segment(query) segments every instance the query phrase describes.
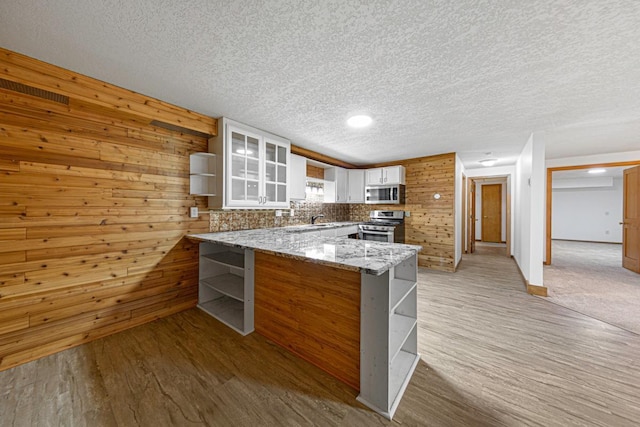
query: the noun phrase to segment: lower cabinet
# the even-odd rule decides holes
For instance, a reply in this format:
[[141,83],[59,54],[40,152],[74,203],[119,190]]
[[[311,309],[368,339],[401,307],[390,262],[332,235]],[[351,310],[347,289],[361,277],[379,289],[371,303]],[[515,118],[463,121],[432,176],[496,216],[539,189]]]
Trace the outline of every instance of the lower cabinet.
[[360,393],[358,400],[389,419],[393,416],[420,358],[417,349],[417,254],[377,277],[363,272],[361,286],[361,332]]
[[243,335],[251,333],[254,329],[254,250],[247,249],[243,250],[212,243],[200,243],[198,307]]

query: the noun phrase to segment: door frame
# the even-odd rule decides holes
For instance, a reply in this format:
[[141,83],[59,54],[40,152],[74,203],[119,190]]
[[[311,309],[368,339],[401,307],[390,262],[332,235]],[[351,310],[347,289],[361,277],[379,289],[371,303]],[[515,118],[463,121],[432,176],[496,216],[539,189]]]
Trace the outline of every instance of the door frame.
[[552,225],[552,180],[553,172],[558,171],[614,167],[628,166],[630,167],[640,165],[640,160],[635,160],[633,161],[616,162],[606,163],[600,163],[580,165],[555,167],[547,168],[546,178],[546,217],[545,232],[546,236],[545,241],[545,258],[543,262],[544,265],[551,265],[552,259],[551,237]]
[[465,214],[467,221],[465,221],[469,254],[475,252],[475,228],[474,213],[477,217],[477,212],[475,212],[475,200],[476,192],[471,190],[476,188],[477,184],[486,181],[494,181],[503,185],[506,192],[506,209],[505,214],[506,218],[506,233],[505,237],[506,245],[506,257],[512,257],[511,246],[511,225],[512,221],[511,198],[511,174],[505,175],[492,175],[486,176],[468,177],[467,190],[467,210]]

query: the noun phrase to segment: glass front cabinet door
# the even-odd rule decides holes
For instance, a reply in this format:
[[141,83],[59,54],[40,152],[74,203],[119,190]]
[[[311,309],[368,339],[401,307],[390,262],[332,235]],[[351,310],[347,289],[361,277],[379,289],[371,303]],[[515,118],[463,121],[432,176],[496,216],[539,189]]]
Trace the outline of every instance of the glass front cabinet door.
[[288,191],[290,142],[254,129],[225,120],[224,128],[225,132],[226,168],[226,188],[225,207],[250,208],[289,208],[289,196]]

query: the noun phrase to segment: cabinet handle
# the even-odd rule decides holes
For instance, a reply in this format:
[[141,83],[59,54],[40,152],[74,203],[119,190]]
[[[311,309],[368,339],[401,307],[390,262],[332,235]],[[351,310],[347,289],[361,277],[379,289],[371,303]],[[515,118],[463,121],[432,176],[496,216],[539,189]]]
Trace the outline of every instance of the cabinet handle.
[[387,178],[385,176],[384,180],[385,184],[387,182]]

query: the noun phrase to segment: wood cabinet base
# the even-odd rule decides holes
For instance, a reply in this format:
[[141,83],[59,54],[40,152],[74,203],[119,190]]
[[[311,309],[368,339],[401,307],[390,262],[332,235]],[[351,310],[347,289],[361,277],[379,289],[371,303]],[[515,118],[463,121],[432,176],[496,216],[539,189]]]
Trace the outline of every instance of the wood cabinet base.
[[360,391],[360,273],[258,252],[255,252],[255,328],[257,332],[320,368],[354,388]]

